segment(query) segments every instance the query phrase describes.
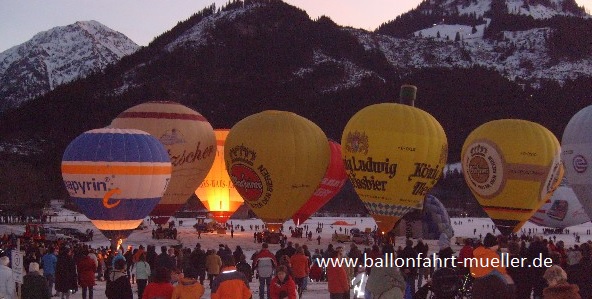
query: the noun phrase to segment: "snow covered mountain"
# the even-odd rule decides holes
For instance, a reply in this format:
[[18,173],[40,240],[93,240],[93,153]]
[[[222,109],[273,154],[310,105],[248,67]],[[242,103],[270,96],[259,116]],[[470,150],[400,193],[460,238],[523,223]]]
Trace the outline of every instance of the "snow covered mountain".
[[96,21],[81,21],[70,25],[51,29],[37,34],[29,41],[0,53],[0,112],[8,108],[15,108],[30,99],[46,93],[60,85],[88,75],[101,70],[107,66],[118,61],[124,56],[131,54],[138,50],[139,46],[122,34],[111,29]]
[[522,82],[536,88],[542,80],[552,80],[560,83],[583,76],[588,77],[592,76],[592,56],[589,29],[592,19],[574,0],[425,0],[416,9],[388,23],[383,24],[377,31],[378,35],[360,30],[351,30],[360,40],[367,50],[380,50],[392,64],[398,66],[403,73],[409,73],[421,69],[437,67],[452,68],[467,68],[478,66],[495,70],[510,80]]
[[440,13],[447,15],[474,15],[478,17],[486,16],[496,5],[505,6],[509,14],[530,16],[536,19],[544,19],[556,16],[564,16],[587,17],[585,11],[576,4],[575,0],[424,0],[417,8],[425,14]]
[[[465,15],[448,12],[429,13],[422,6],[374,32],[341,27],[325,16],[313,20],[302,10],[278,0],[232,1],[225,8],[208,7],[154,39],[151,43],[90,80],[77,80],[0,116],[0,166],[5,161],[20,173],[18,189],[39,183],[37,179],[28,177],[29,168],[39,169],[48,178],[60,178],[58,164],[65,148],[81,132],[109,124],[114,117],[130,107],[149,100],[170,100],[179,102],[202,113],[215,128],[229,128],[245,117],[266,110],[282,110],[294,112],[318,124],[329,137],[338,140],[350,116],[368,105],[397,99],[400,84],[417,84],[420,107],[438,119],[447,133],[451,163],[458,159],[464,140],[473,129],[489,120],[511,118],[531,120],[549,128],[559,137],[567,121],[580,109],[592,103],[592,97],[588,91],[592,83],[592,25],[589,16],[566,15],[559,10],[550,20],[512,13],[505,0],[455,1],[439,1],[444,9],[447,5],[475,7]],[[63,192],[61,179],[55,179],[36,189],[56,193]],[[30,59],[45,67],[46,51],[41,47]],[[10,185],[13,180],[0,174],[0,185]],[[8,55],[2,54],[0,69],[5,72]],[[22,80],[32,80],[38,72],[29,72]],[[85,47],[89,42],[73,43],[72,47]],[[48,194],[47,198],[58,198],[64,194]],[[535,6],[535,0],[529,0],[530,7]],[[11,69],[18,70],[18,62]]]

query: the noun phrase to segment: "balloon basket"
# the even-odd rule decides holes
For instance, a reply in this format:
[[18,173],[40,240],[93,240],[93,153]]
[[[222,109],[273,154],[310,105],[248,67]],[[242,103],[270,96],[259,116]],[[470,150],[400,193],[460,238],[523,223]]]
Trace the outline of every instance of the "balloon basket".
[[216,232],[218,234],[224,234],[225,236],[226,232],[226,229],[217,229]]

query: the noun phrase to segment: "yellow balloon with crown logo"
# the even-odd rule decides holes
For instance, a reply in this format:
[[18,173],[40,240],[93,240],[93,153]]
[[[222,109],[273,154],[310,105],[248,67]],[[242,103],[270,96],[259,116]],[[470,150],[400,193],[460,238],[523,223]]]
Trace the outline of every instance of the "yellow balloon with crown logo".
[[[350,180],[357,193],[382,232],[389,232],[403,216],[414,209],[421,209],[426,195],[439,179],[447,159],[448,145],[445,133],[438,121],[427,112],[409,105],[394,103],[382,103],[366,107],[356,113],[348,122],[343,132],[341,141],[344,164]],[[403,99],[408,92],[413,99],[415,96],[415,86],[403,86],[401,93]]]
[[563,168],[560,162],[560,145],[556,137],[547,129],[539,124],[525,120],[509,119],[502,119],[489,122],[482,125],[469,134],[464,143],[461,155],[461,163],[465,180],[481,206],[489,216],[502,234],[507,235],[518,230],[550,197],[559,184],[563,176]]
[[318,187],[326,172],[330,159],[330,148],[325,134],[317,125],[305,118],[291,112],[267,110],[247,117],[240,121],[232,127],[226,139],[224,150],[224,157],[227,170],[232,182],[244,201],[258,217],[262,219],[270,230],[275,231],[298,210],[304,205]]

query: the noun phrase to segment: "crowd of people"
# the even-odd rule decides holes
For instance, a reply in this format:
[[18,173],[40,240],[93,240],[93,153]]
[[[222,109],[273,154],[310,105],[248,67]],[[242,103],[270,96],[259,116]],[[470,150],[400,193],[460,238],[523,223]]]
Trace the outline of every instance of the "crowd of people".
[[[263,242],[255,253],[247,257],[240,246],[233,249],[223,243],[216,248],[204,248],[198,243],[192,248],[177,246],[162,246],[158,248],[153,245],[115,249],[102,247],[94,248],[85,244],[62,240],[54,242],[29,241],[22,244],[20,249],[25,251],[24,267],[27,271],[24,280],[22,298],[41,299],[56,297],[69,299],[72,294],[80,291],[83,299],[93,299],[96,281],[106,281],[105,296],[110,299],[201,298],[208,287],[212,298],[252,298],[249,282],[258,281],[258,299],[294,299],[302,297],[311,281],[326,281],[331,299],[349,298],[352,280],[360,273],[366,273],[365,298],[426,299],[430,291],[439,299],[453,298],[462,288],[463,278],[471,277],[473,298],[486,299],[490,298],[519,299],[542,298],[576,298],[592,299],[592,242],[576,244],[567,249],[563,241],[536,235],[501,237],[489,233],[482,239],[465,239],[465,243],[458,253],[454,252],[446,235],[441,236],[437,247],[431,250],[441,259],[457,256],[458,265],[428,267],[406,264],[401,267],[362,267],[366,258],[377,259],[389,254],[404,259],[428,256],[429,246],[421,240],[406,239],[400,246],[388,241],[363,249],[352,243],[345,247],[328,244],[326,249],[309,250],[307,246],[291,242],[281,242],[278,251],[271,252],[268,244]],[[9,257],[16,244],[9,238],[0,240],[1,255],[0,262],[0,298],[16,299]],[[505,266],[465,268],[466,259],[499,257],[501,251],[509,253],[509,258],[526,259],[526,267]],[[321,264],[319,260],[343,259],[357,260],[359,264]],[[529,266],[535,258],[550,259],[552,265]]]
[[[408,263],[403,267],[377,267],[364,269],[369,273],[365,289],[365,298],[424,299],[431,290],[436,299],[444,299],[455,298],[464,292],[472,294],[472,298],[487,299],[523,299],[592,298],[592,259],[592,241],[566,249],[562,241],[555,242],[538,236],[533,236],[522,240],[516,237],[508,239],[488,233],[483,240],[466,239],[464,245],[456,257],[457,264],[433,268],[422,268],[418,265],[410,268]],[[391,253],[395,256],[405,259],[417,257],[421,253],[423,258],[428,249],[420,240],[415,244],[408,238],[404,248],[395,249],[391,244],[384,245],[380,251],[376,245],[367,255],[374,258],[379,258]],[[455,254],[451,248],[447,236],[439,240],[438,258],[446,258]],[[523,264],[500,265],[501,252],[508,253],[508,259],[524,260]],[[472,264],[466,260],[473,258],[484,260],[498,259],[498,263]],[[536,259],[551,262],[537,264]],[[470,290],[465,287],[468,280],[472,286]],[[422,285],[422,279],[426,279],[426,283]]]

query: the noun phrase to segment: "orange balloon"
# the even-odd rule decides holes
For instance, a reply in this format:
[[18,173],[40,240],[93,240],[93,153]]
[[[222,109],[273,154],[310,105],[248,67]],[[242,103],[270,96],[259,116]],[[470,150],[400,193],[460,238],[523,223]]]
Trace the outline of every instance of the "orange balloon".
[[213,131],[215,132],[217,145],[216,154],[212,167],[204,180],[199,187],[195,190],[195,194],[217,222],[224,224],[229,218],[243,203],[243,199],[235,188],[226,170],[226,165],[224,159],[224,145],[230,129],[218,129]]

